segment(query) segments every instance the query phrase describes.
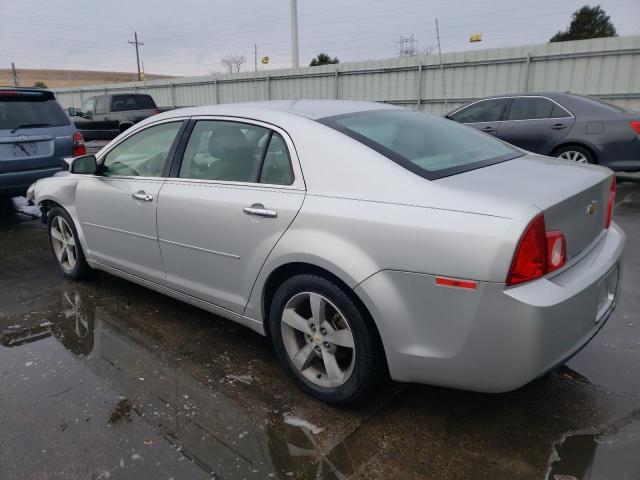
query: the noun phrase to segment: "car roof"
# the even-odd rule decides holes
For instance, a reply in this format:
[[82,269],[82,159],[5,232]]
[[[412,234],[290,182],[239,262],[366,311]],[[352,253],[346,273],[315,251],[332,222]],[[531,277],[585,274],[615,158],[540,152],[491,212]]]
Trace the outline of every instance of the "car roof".
[[271,112],[281,112],[293,114],[315,120],[322,118],[345,114],[384,109],[400,109],[401,107],[383,103],[339,100],[274,100],[272,101],[265,101],[221,104],[186,108],[171,111],[174,115],[178,113],[182,115],[235,115],[242,116],[250,112],[267,114]]

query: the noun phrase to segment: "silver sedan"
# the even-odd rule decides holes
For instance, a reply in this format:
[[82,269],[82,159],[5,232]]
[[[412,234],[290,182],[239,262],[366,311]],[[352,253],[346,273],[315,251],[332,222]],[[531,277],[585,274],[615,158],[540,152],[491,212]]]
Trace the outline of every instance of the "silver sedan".
[[269,337],[287,372],[302,390],[329,403],[355,402],[385,378],[487,392],[514,390],[566,361],[595,335],[615,308],[625,236],[612,220],[616,181],[611,171],[600,166],[573,164],[525,152],[471,128],[423,113],[375,103],[328,101],[279,101],[188,108],[155,115],[123,133],[95,155],[75,158],[67,175],[38,181],[29,191],[29,199],[40,206],[48,226],[52,251],[64,275],[78,280],[98,268],[230,319]]

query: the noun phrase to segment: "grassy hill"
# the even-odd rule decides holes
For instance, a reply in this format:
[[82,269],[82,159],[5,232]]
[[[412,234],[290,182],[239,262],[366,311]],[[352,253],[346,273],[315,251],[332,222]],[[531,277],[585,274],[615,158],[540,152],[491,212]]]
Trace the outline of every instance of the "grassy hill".
[[[33,86],[36,81],[42,81],[50,88],[60,87],[81,86],[96,84],[137,81],[137,73],[75,70],[22,69],[17,69],[20,86]],[[0,69],[0,85],[13,85],[13,81],[10,69]],[[150,80],[168,78],[172,77],[164,75],[146,74],[146,79]]]

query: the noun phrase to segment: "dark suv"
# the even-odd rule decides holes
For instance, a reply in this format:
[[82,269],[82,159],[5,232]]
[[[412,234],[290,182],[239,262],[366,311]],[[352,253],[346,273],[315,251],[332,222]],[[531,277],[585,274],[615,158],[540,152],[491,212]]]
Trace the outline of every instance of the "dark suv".
[[84,155],[86,151],[83,138],[56,100],[52,92],[34,88],[0,87],[0,196],[14,196],[23,195],[28,187],[38,179],[50,176],[63,169],[63,158]]

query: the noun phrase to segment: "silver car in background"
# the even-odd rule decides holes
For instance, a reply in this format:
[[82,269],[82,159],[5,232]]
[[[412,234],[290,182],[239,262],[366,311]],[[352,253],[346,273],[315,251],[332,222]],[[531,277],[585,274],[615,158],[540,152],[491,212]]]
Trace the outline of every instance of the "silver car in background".
[[383,378],[488,392],[512,391],[564,362],[595,335],[615,308],[625,236],[611,219],[615,194],[615,178],[609,169],[530,154],[466,126],[418,112],[376,103],[302,100],[208,106],[176,110],[151,117],[126,131],[96,155],[76,158],[68,176],[38,181],[30,190],[30,199],[40,206],[48,224],[52,250],[65,275],[79,279],[93,269],[101,269],[228,318],[271,338],[277,355],[298,387],[324,401],[339,404],[358,400]]

